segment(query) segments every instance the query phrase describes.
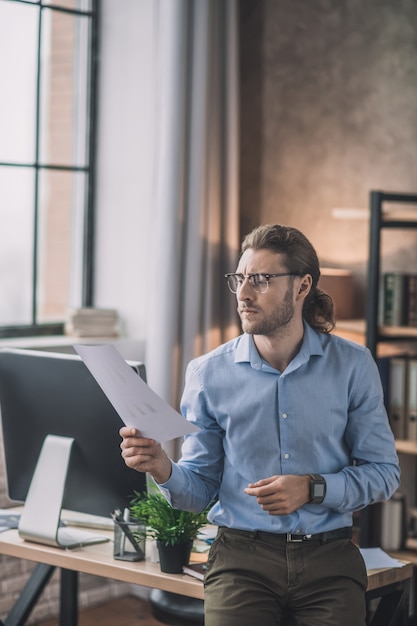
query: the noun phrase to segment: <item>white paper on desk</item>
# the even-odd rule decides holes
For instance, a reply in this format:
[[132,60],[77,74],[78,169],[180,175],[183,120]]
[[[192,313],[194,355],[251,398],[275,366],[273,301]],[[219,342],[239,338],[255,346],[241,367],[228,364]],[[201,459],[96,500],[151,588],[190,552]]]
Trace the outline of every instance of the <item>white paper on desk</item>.
[[0,509],[0,532],[6,531],[6,530],[18,528],[20,517],[20,513],[14,513],[9,509]]
[[159,442],[168,441],[188,433],[199,431],[198,427],[188,421],[163,400],[133,371],[113,345],[107,344],[103,345],[73,345],[76,351],[80,356],[126,426],[131,426],[136,428],[146,437],[152,438]]
[[385,552],[380,548],[361,548],[360,551],[364,559],[367,570],[375,569],[392,568],[399,568],[404,566],[404,563],[398,560],[391,557]]

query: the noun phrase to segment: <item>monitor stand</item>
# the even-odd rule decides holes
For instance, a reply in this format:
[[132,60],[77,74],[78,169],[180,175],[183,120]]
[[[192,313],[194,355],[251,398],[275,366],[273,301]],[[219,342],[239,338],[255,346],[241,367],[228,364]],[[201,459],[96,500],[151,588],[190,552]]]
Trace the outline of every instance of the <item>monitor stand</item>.
[[19,524],[19,535],[25,540],[62,548],[72,548],[87,544],[104,542],[110,539],[104,535],[83,530],[70,528],[62,525],[60,519],[67,475],[74,438],[51,435],[47,435],[43,443],[28,492]]

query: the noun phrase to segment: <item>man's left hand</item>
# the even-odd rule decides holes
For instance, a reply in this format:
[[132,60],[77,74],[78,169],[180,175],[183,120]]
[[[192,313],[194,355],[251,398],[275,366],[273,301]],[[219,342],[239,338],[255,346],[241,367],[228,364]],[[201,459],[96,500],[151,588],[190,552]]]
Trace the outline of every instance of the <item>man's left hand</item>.
[[258,504],[271,515],[287,515],[297,510],[310,500],[310,485],[311,479],[309,475],[297,476],[299,475],[276,475],[248,485],[244,490],[246,494],[256,497]]

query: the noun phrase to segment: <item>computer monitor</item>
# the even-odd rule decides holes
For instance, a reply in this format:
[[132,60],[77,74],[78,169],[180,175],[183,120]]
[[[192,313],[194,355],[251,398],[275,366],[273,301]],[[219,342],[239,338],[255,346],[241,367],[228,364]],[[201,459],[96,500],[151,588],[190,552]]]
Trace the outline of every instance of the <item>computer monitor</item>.
[[[48,436],[58,442],[72,440],[62,502],[62,508],[87,514],[110,517],[113,509],[126,509],[135,491],[146,491],[146,475],[128,468],[121,456],[119,430],[123,422],[81,359],[78,355],[18,349],[0,349],[0,405],[8,495],[13,502],[25,502],[43,444]],[[146,380],[144,363],[128,361],[130,365],[139,376]],[[57,452],[52,462],[58,472],[61,452]]]

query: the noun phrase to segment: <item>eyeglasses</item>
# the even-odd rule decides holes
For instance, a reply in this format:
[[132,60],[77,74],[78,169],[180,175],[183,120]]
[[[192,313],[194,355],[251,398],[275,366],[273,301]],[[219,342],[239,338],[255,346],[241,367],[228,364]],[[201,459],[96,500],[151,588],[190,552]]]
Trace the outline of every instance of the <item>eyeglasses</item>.
[[300,274],[292,272],[288,272],[286,273],[275,273],[273,274],[257,273],[246,275],[239,273],[229,273],[224,275],[231,293],[237,293],[242,286],[245,279],[247,279],[252,289],[257,293],[263,294],[268,290],[270,278],[289,276],[295,276]]

